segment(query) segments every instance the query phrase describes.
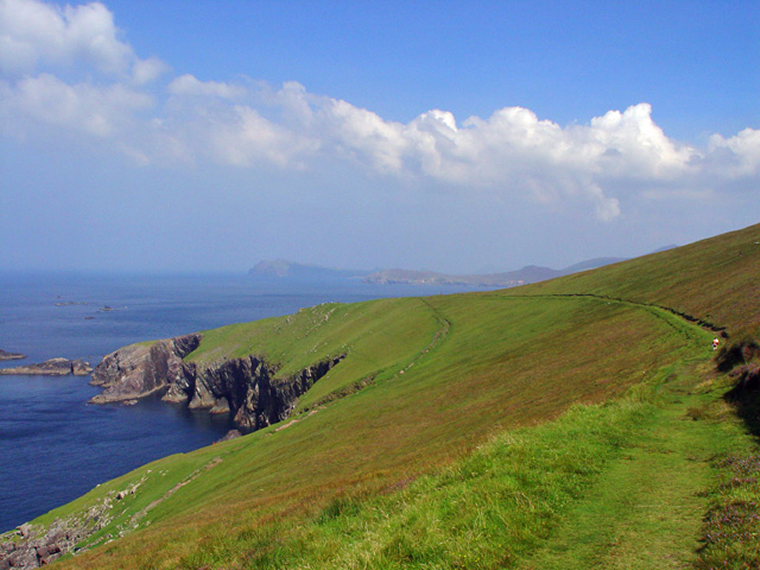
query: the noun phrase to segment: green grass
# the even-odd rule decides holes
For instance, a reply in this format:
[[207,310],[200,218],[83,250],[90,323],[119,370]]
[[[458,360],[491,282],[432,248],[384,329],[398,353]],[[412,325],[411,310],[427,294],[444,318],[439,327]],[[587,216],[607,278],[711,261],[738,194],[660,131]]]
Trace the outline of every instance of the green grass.
[[590,271],[514,290],[525,294],[548,293],[580,293],[606,295],[644,303],[657,303],[729,328],[732,335],[745,331],[760,337],[760,317],[757,280],[760,269],[760,223],[747,228],[663,252],[606,267],[599,271]]
[[709,494],[728,469],[712,457],[753,453],[753,441],[731,408],[720,399],[722,384],[708,376],[711,334],[657,304],[724,325],[752,330],[760,309],[751,289],[758,261],[753,245],[760,225],[671,252],[536,286],[486,293],[322,305],[285,317],[205,331],[203,341],[189,359],[202,364],[254,353],[277,365],[279,380],[327,357],[347,355],[300,400],[294,423],[271,427],[232,441],[161,460],[107,484],[35,522],[50,523],[53,518],[83,512],[113,493],[140,482],[137,492],[113,507],[114,520],[89,542],[125,536],[72,559],[69,567],[157,568],[186,567],[420,568],[525,567],[675,567],[696,561],[704,513],[727,502]]
[[402,490],[386,495],[363,496],[361,492],[335,497],[326,507],[305,521],[284,521],[275,526],[276,546],[272,545],[273,528],[245,532],[211,544],[204,544],[181,562],[184,568],[228,564],[252,567],[309,568],[490,568],[509,564],[520,554],[537,545],[549,532],[558,513],[584,490],[625,443],[630,429],[639,425],[646,412],[645,405],[575,408],[552,425],[496,436],[468,457],[434,475],[422,476]]
[[708,392],[695,387],[694,373],[686,367],[680,374],[670,377],[660,394],[659,406],[645,418],[645,428],[632,438],[630,447],[610,464],[603,477],[598,480],[587,495],[572,508],[552,537],[519,566],[524,569],[645,568],[684,568],[694,563],[702,534],[701,518],[708,504],[703,492],[713,484],[718,473],[712,460],[715,456],[751,449],[753,445],[742,424],[731,412],[723,400],[721,385],[713,385]]
[[719,391],[689,394],[696,380],[692,367],[682,364],[678,373],[668,366],[646,385],[609,404],[575,407],[554,422],[535,428],[500,433],[465,458],[435,474],[424,476],[382,494],[367,494],[359,490],[336,497],[328,505],[305,520],[287,520],[202,543],[179,563],[182,568],[217,567],[276,568],[594,568],[682,568],[694,558],[705,499],[697,494],[712,481],[711,456],[743,445],[741,425],[721,417],[696,422],[684,414],[690,404],[720,409]]
[[[282,431],[272,427],[242,439],[191,454],[197,467],[218,455],[223,461],[152,510],[145,519],[153,524],[144,532],[99,550],[98,564],[121,564],[135,555],[133,539],[142,544],[134,562],[138,566],[148,543],[162,546],[150,559],[170,561],[186,557],[200,536],[213,536],[224,527],[222,543],[238,533],[246,536],[264,520],[296,517],[320,511],[334,497],[359,488],[370,495],[435,468],[465,458],[474,448],[505,429],[544,422],[578,403],[602,402],[649,378],[679,354],[709,346],[709,336],[664,311],[589,298],[516,298],[498,294],[430,298],[424,302],[407,300],[410,306],[423,307],[429,325],[415,351],[404,351],[396,364],[379,367],[368,359],[361,360],[360,376],[379,369],[386,371],[372,384],[349,397],[335,401]],[[154,487],[151,478],[143,484],[144,502],[151,502],[165,493],[168,485]],[[349,343],[379,352],[389,346],[385,338],[370,346],[371,335]],[[346,318],[353,318],[374,304],[347,307]],[[203,550],[225,552],[215,541],[206,539]],[[450,322],[446,336],[435,339],[441,322]],[[330,389],[330,375],[320,382]],[[201,521],[194,513],[204,511]],[[268,523],[261,532],[271,532]]]

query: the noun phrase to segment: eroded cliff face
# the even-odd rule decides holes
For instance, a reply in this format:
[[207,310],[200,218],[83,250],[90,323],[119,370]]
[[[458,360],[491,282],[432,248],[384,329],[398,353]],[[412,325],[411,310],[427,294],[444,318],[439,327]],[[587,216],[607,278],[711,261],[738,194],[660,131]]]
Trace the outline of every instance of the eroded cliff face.
[[89,402],[99,404],[127,401],[146,397],[152,394],[165,391],[170,384],[184,378],[184,363],[182,359],[198,347],[202,337],[199,333],[175,338],[158,341],[152,344],[138,344],[127,346],[107,355],[93,372],[91,384],[105,388],[104,392],[92,398]]
[[311,366],[288,378],[273,380],[278,369],[255,355],[209,364],[184,363],[183,358],[198,347],[202,338],[200,333],[156,342],[151,345],[131,345],[107,355],[93,373],[92,384],[104,387],[104,392],[92,398],[90,402],[98,404],[133,400],[159,393],[165,401],[183,404],[192,409],[205,409],[214,414],[229,414],[236,427],[245,432],[257,430],[287,418],[294,408],[299,397],[345,356],[330,358]]

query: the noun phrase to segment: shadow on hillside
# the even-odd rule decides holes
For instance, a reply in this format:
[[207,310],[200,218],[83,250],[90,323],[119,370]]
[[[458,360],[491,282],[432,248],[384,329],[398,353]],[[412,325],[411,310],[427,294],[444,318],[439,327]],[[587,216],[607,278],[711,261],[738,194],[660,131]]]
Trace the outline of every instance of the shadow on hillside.
[[752,434],[760,438],[760,346],[754,338],[745,338],[726,347],[717,355],[716,362],[718,370],[728,373],[735,381],[735,385],[725,396],[726,400],[732,403]]
[[734,405],[739,416],[753,435],[760,438],[760,389],[756,389],[751,391],[743,390],[739,391],[735,388],[726,394],[726,399]]

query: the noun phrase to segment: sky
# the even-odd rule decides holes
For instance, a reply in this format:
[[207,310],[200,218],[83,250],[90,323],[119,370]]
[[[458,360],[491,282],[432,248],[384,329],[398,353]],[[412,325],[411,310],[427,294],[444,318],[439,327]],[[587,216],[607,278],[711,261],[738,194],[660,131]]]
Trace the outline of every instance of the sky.
[[453,273],[504,271],[534,264],[559,268],[600,256],[632,257],[760,222],[760,9],[756,1],[627,2],[447,1],[114,0],[101,2],[46,2],[39,0],[0,0],[0,270],[172,271],[245,271],[260,260],[278,258],[330,267],[427,269]]

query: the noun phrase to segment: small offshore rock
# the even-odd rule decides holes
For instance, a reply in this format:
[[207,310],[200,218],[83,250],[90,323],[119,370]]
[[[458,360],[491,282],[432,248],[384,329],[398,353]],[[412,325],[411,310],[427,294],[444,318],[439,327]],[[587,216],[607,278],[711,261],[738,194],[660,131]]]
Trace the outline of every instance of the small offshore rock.
[[10,352],[0,349],[0,361],[11,360],[22,359],[26,358],[26,355],[19,353]]
[[0,369],[0,374],[5,375],[32,375],[65,376],[71,374],[81,376],[90,374],[93,370],[89,362],[80,359],[76,360],[70,360],[66,358],[57,357],[45,361],[41,363],[27,365],[16,367]]

